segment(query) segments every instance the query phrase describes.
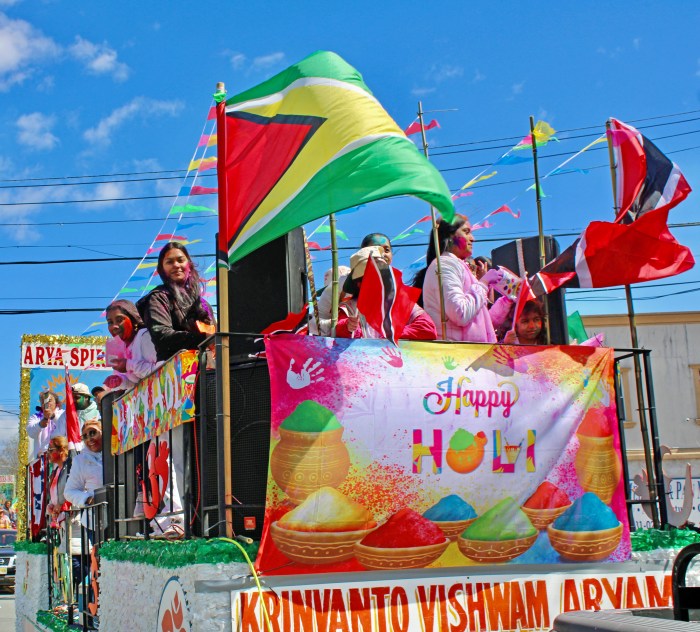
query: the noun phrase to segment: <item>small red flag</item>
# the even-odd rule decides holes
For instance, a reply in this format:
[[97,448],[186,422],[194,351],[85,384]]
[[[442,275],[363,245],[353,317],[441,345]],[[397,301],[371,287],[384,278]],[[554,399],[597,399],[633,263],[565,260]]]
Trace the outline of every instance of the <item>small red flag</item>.
[[289,313],[285,319],[273,323],[260,332],[267,335],[279,333],[301,333],[306,324],[305,318],[308,311],[308,305],[307,303],[299,313]]
[[69,450],[77,450],[81,442],[80,429],[80,424],[72,390],[68,367],[65,367],[65,406],[66,430]]
[[[415,134],[421,132],[421,127],[419,121],[414,121],[403,131],[407,136]],[[434,119],[424,126],[424,130],[427,131],[434,128],[441,128],[437,120]]]

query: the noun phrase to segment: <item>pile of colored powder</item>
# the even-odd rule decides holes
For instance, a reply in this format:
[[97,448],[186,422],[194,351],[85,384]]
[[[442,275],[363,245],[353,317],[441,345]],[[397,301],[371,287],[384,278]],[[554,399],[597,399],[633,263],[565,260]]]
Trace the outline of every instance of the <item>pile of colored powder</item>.
[[517,539],[536,535],[538,532],[516,502],[511,497],[507,497],[486,512],[469,525],[461,535],[464,539],[484,541],[500,541]]
[[524,507],[531,509],[552,509],[566,506],[572,503],[567,494],[552,483],[548,481],[544,481],[537,489],[533,495],[525,502]]
[[435,522],[446,521],[453,521],[473,519],[477,517],[476,512],[472,506],[457,495],[453,494],[443,498],[437,503],[424,512],[423,517]]
[[324,406],[312,400],[305,400],[299,404],[291,414],[281,423],[280,427],[286,430],[301,432],[320,432],[338,429],[342,427],[334,413]]
[[372,516],[366,508],[350,499],[332,487],[323,487],[308,496],[302,504],[287,513],[280,518],[278,524],[283,527],[291,530],[313,532],[340,532],[367,529],[376,526]]
[[474,444],[475,439],[473,434],[463,429],[458,429],[451,438],[449,442],[449,448],[456,451],[466,450]]
[[609,437],[612,433],[610,423],[602,408],[591,408],[586,413],[577,430],[577,434],[592,437]]
[[411,509],[402,509],[388,519],[386,523],[369,534],[361,541],[363,545],[380,548],[402,548],[424,546],[443,543],[446,539],[444,533],[432,522]]
[[611,508],[606,505],[593,492],[587,492],[573,503],[571,507],[555,520],[553,524],[553,528],[564,531],[596,531],[614,528],[618,526],[619,520]]

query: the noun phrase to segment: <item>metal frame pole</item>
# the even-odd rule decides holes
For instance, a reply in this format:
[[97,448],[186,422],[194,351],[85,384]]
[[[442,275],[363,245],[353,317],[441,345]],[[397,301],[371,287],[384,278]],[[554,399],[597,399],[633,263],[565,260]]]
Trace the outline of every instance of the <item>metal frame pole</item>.
[[[641,368],[638,355],[636,352],[633,357],[639,421],[642,438],[649,489],[649,497],[651,501],[652,519],[656,528],[660,527],[659,514],[661,504],[657,492],[657,485],[654,466],[652,448],[649,442],[649,432],[645,409],[645,399],[642,384]],[[617,206],[617,189],[616,166],[610,130],[610,123],[609,119],[606,123],[606,134],[608,145],[609,160],[612,186],[614,214],[617,218],[619,210]],[[639,350],[639,347],[631,287],[627,284],[625,288],[632,347]]]
[[[436,215],[434,207],[430,205],[432,228],[432,235],[436,256],[436,268],[438,283],[439,296],[441,319],[441,330],[442,340],[447,340],[446,327],[447,320],[445,308],[444,293],[442,283],[442,276],[440,256],[441,256]],[[417,113],[421,132],[423,151],[426,158],[429,158],[429,153],[424,124],[423,115],[422,102],[419,100]]]

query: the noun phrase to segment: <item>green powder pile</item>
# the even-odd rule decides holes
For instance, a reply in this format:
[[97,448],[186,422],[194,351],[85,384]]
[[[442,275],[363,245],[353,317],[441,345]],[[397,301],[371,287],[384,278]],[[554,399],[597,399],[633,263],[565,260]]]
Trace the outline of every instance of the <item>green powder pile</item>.
[[466,528],[461,537],[465,539],[484,541],[496,541],[511,540],[537,535],[537,530],[516,502],[511,497],[507,497],[487,511]]
[[324,406],[314,401],[306,400],[299,404],[291,414],[281,423],[280,427],[286,430],[301,432],[323,432],[338,429],[342,427],[334,413]]

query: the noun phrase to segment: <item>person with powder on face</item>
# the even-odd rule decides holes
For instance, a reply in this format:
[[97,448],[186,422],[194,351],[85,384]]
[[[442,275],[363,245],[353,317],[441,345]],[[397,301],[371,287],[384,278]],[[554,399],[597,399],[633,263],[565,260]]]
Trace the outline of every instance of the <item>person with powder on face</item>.
[[37,458],[46,452],[51,438],[66,435],[66,421],[59,396],[54,391],[45,391],[39,394],[40,406],[35,414],[30,417],[27,426],[27,432],[34,442],[33,460]]
[[[491,287],[501,281],[504,273],[498,269],[487,270],[478,280],[465,261],[472,256],[474,238],[469,221],[464,215],[457,215],[451,224],[442,219],[438,223],[438,235],[444,305],[446,317],[446,340],[469,342],[486,342],[493,343],[497,341],[494,327],[499,325],[509,312],[513,302],[505,297],[500,297],[489,311],[488,304],[488,294]],[[430,239],[426,256],[427,267],[417,273],[412,285],[423,288],[422,298],[423,306],[436,325],[438,337],[442,338],[440,286],[437,274],[437,261],[434,240]]]

